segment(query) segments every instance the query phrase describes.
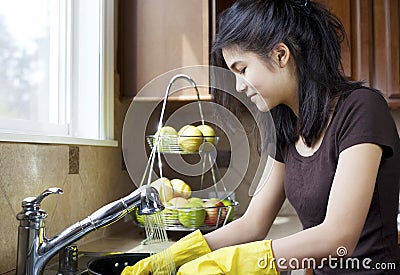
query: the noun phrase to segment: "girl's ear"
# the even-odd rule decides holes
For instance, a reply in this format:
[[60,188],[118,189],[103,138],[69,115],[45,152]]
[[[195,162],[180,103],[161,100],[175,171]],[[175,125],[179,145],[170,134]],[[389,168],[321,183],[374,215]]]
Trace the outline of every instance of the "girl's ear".
[[287,65],[289,61],[290,53],[289,49],[286,44],[282,43],[280,43],[276,45],[273,50],[273,55],[274,59],[281,68],[283,68]]

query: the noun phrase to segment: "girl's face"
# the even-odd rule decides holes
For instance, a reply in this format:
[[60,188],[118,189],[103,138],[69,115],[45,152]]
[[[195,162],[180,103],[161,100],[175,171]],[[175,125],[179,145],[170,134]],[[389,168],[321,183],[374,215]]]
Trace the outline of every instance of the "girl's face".
[[[257,107],[261,112],[266,112],[281,104],[287,104],[296,114],[298,113],[297,86],[297,77],[292,73],[293,69],[292,63],[289,59],[289,52],[287,48],[281,49],[277,46],[271,53],[271,62],[267,63],[258,55],[252,52],[242,51],[238,47],[224,48],[222,51],[224,59],[229,68],[236,76],[236,88],[238,92],[243,92]],[[283,44],[279,44],[285,47],[287,47]]]

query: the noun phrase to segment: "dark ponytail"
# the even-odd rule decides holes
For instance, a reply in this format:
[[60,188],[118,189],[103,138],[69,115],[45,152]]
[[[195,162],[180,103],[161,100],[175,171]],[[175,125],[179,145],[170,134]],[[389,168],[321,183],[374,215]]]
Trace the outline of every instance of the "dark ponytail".
[[[327,123],[332,110],[332,100],[362,86],[360,82],[349,82],[345,78],[341,62],[341,49],[340,44],[346,36],[344,28],[340,21],[322,4],[308,1],[284,0],[239,0],[231,7],[223,12],[219,19],[218,32],[211,53],[211,59],[212,65],[226,67],[222,54],[222,49],[237,46],[242,50],[256,53],[267,62],[271,62],[269,54],[277,44],[282,42],[287,45],[295,62],[299,83],[298,87],[299,114],[297,118],[288,106],[280,105],[271,110],[274,119],[278,141],[284,144],[293,143],[299,136],[303,137],[306,144],[312,146],[320,136]],[[231,99],[226,93],[221,94],[217,92],[213,94],[216,101],[221,102],[226,106]]]

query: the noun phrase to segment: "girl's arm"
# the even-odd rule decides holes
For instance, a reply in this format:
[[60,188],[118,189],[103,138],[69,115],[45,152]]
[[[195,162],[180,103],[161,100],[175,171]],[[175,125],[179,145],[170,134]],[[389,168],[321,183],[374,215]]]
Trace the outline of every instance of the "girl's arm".
[[[284,259],[288,261],[292,259],[297,259],[300,264],[303,259],[311,259],[320,260],[329,256],[338,257],[337,248],[344,247],[347,251],[347,256],[351,256],[357,244],[363,228],[370,206],[371,201],[373,194],[378,171],[382,155],[382,148],[377,145],[368,143],[351,146],[340,153],[338,163],[329,198],[325,220],[319,225],[284,238],[273,241],[273,251],[276,259]],[[309,266],[301,266],[298,268],[305,268]],[[291,268],[288,266],[284,267],[280,269]]]
[[283,186],[285,166],[284,164],[276,161],[268,156],[267,164],[263,175],[260,184],[264,184],[251,200],[249,205],[244,215],[238,219],[217,230],[205,235],[205,238],[212,251],[213,250],[223,247],[264,239],[268,232],[285,199],[284,187]]

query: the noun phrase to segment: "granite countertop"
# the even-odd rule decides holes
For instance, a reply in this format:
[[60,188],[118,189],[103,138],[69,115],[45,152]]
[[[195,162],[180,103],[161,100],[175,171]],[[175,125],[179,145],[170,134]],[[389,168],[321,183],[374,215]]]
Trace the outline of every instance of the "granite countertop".
[[[129,252],[140,252],[151,253],[157,251],[158,249],[155,245],[147,244],[142,244],[146,237],[145,229],[137,226],[130,223],[122,226],[120,230],[109,235],[107,235],[99,239],[81,244],[80,243],[78,247],[79,251],[86,252],[96,252],[107,253],[118,252],[122,253]],[[191,232],[168,232],[169,245],[173,243],[181,238]]]
[[[158,250],[157,245],[156,246],[149,244],[141,244],[146,238],[145,229],[130,224],[118,232],[100,239],[79,245],[79,251],[92,252],[145,252],[150,253],[155,251],[153,250]],[[302,230],[302,228],[297,216],[278,216],[275,221],[267,237],[269,239],[278,239],[293,234]],[[168,231],[167,233],[169,240],[169,244],[173,243],[189,233],[191,232]]]
[[121,231],[112,235],[102,237],[103,238],[79,245],[79,251],[92,252],[127,252],[140,245],[141,241],[147,237],[145,235],[141,236],[140,232],[125,231]]

